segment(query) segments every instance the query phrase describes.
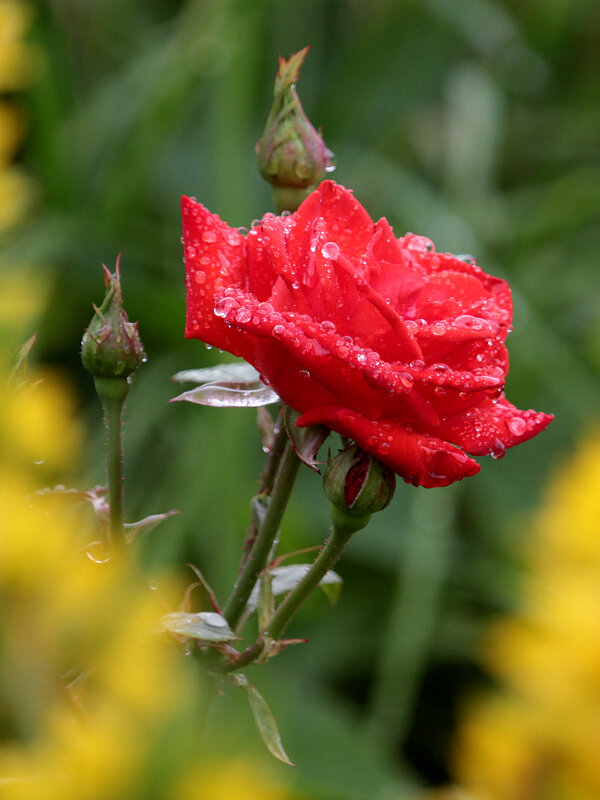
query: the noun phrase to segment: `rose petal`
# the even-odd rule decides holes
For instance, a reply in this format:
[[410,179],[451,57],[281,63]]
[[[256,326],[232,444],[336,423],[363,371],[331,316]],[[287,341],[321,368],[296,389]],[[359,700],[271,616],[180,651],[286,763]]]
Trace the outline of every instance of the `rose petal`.
[[500,458],[506,449],[526,441],[545,429],[552,420],[554,416],[532,410],[520,410],[510,403],[505,397],[501,397],[496,403],[488,398],[463,412],[450,417],[443,422],[439,430],[439,436],[459,446],[472,455],[486,455],[491,454]]
[[327,238],[335,242],[343,253],[358,266],[359,260],[366,250],[374,229],[373,222],[367,212],[350,191],[333,181],[325,180],[316,188],[289,219],[293,219],[293,229],[290,233],[289,255],[294,264],[300,264],[310,248],[311,242],[315,235],[315,224],[317,220],[322,222],[322,231]]
[[428,488],[445,486],[479,472],[480,466],[463,452],[441,440],[431,436],[424,436],[409,430],[397,422],[385,421],[374,421],[340,406],[330,406],[322,408],[316,408],[302,415],[297,422],[299,428],[323,423],[341,435],[351,438],[362,448],[387,465],[407,482]]
[[220,292],[227,286],[246,287],[246,241],[237,230],[231,228],[216,215],[211,213],[203,206],[185,195],[181,200],[187,295],[186,338],[197,338],[210,345],[219,347],[241,357],[250,358],[254,348],[252,340],[236,331],[228,329],[224,322],[213,314],[215,292]]

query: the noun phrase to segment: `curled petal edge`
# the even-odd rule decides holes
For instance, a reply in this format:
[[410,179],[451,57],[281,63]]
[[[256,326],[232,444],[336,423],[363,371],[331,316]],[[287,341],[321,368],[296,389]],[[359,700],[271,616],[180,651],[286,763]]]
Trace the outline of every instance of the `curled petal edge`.
[[341,435],[351,438],[362,448],[388,466],[406,482],[427,488],[442,487],[480,472],[480,465],[461,450],[435,437],[422,435],[409,430],[401,424],[392,422],[373,421],[354,411],[340,406],[326,406],[308,411],[300,416],[296,423],[300,428],[322,423]]

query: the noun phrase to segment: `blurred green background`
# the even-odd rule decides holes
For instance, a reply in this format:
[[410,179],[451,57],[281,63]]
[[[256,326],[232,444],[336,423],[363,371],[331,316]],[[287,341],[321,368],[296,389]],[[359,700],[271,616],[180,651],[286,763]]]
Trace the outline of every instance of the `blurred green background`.
[[[218,363],[219,354],[183,337],[185,307],[178,196],[192,194],[233,226],[245,226],[270,209],[270,191],[258,175],[253,152],[269,109],[276,58],[311,45],[298,88],[306,112],[337,156],[336,180],[352,189],[374,218],[386,216],[399,236],[409,230],[432,237],[438,250],[473,254],[486,271],[510,280],[515,302],[508,395],[516,405],[557,414],[549,431],[498,461],[485,459],[478,477],[444,490],[421,490],[401,485],[391,506],[354,539],[339,568],[346,582],[338,607],[332,611],[321,596],[313,598],[289,631],[311,644],[287,650],[266,668],[250,670],[279,721],[286,748],[300,768],[292,780],[309,796],[345,800],[396,797],[405,781],[445,784],[458,705],[466,692],[487,679],[477,662],[478,642],[488,620],[518,604],[519,544],[548,477],[596,418],[600,377],[600,282],[597,275],[600,225],[600,8],[594,0],[150,0],[57,0],[30,4],[31,75],[25,86],[3,92],[27,122],[17,165],[31,178],[26,211],[0,234],[0,266],[8,283],[27,275],[21,291],[42,293],[42,310],[23,311],[13,345],[39,330],[35,359],[60,370],[71,382],[90,435],[78,481],[82,487],[103,482],[101,411],[77,356],[81,335],[103,293],[102,262],[111,267],[121,251],[124,299],[131,320],[138,320],[149,360],[137,377],[128,404],[126,430],[126,507],[129,520],[177,507],[180,512],[140,544],[146,565],[197,563],[223,599],[233,580],[263,457],[252,410],[221,410],[166,403],[178,391],[168,378],[178,370]],[[305,470],[282,532],[285,552],[320,543],[326,533],[327,517],[319,480]],[[240,730],[251,730],[248,711],[239,706]]]

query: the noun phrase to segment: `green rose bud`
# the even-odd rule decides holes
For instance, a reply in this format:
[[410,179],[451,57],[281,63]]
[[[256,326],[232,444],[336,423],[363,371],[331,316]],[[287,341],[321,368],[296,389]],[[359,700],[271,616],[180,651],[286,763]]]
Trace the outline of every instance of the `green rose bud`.
[[323,478],[324,491],[335,509],[353,517],[366,517],[386,507],[392,499],[395,488],[395,475],[390,469],[355,445],[351,445],[330,460]]
[[104,266],[106,294],[101,306],[94,308],[96,312],[83,336],[81,354],[83,365],[96,378],[127,378],[134,374],[146,359],[145,354],[136,323],[129,322],[127,315],[122,306],[119,263],[118,258],[114,275]]
[[280,210],[295,210],[311,188],[322,179],[326,172],[334,170],[334,156],[327,148],[320,134],[312,125],[305,114],[295,88],[301,66],[308,51],[308,46],[288,59],[278,58],[279,66],[274,85],[274,102],[268,117],[263,135],[256,146],[260,174],[275,187]]

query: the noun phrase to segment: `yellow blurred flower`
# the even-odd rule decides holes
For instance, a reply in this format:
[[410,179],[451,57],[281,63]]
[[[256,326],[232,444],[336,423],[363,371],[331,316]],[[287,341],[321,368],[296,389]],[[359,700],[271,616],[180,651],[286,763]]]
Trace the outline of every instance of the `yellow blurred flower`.
[[36,57],[34,50],[24,42],[24,37],[30,25],[32,13],[31,7],[21,0],[0,0],[0,91],[13,91],[23,88],[30,82],[35,69]]
[[[24,215],[32,199],[34,188],[33,181],[19,168],[10,164],[23,137],[24,125],[22,114],[11,104],[4,99],[0,104],[0,233],[17,223]],[[38,66],[38,58],[36,52],[24,39],[31,22],[31,7],[21,0],[0,0],[0,92],[9,92],[22,89],[31,83]]]
[[55,374],[47,371],[36,374],[36,379],[21,387],[0,393],[0,474],[5,480],[4,486],[13,485],[18,481],[32,486],[37,482],[40,489],[55,473],[68,471],[73,467],[78,454],[81,436],[81,430],[74,416],[74,401],[64,385]]
[[290,800],[290,795],[282,786],[257,769],[256,765],[249,761],[241,760],[216,762],[210,766],[205,765],[195,768],[184,774],[168,800]]
[[35,493],[40,484],[39,466],[32,461],[42,456],[47,467],[62,468],[72,463],[80,438],[68,393],[54,375],[41,380],[1,381],[0,411],[0,800],[153,800],[158,797],[173,800],[286,800],[290,795],[248,758],[214,763],[201,752],[204,687],[195,662],[183,656],[174,640],[159,632],[163,615],[177,607],[183,588],[166,576],[159,576],[157,590],[147,582],[131,556],[111,554],[95,541],[99,533],[61,494]]
[[484,650],[485,665],[501,680],[498,690],[473,700],[465,710],[455,754],[454,773],[458,784],[481,800],[591,800],[600,797],[600,607],[600,463],[598,459],[600,431],[587,436],[570,462],[562,465],[559,476],[551,483],[544,506],[538,514],[527,551],[527,573],[524,581],[522,606],[517,613],[491,628]]
[[29,176],[17,167],[12,166],[0,170],[0,232],[13,226],[22,219],[34,195],[34,182]]

